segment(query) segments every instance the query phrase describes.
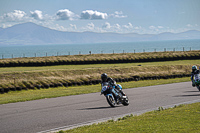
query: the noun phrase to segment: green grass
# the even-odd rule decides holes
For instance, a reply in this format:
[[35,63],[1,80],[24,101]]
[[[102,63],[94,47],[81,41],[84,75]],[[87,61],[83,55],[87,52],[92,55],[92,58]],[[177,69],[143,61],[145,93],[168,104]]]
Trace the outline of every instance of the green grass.
[[190,74],[191,68],[194,65],[200,66],[200,60],[185,60],[183,61],[170,61],[162,62],[140,63],[133,63],[111,64],[104,64],[82,65],[63,65],[55,66],[33,67],[18,67],[0,68],[0,87],[4,88],[9,87],[11,88],[17,86],[25,86],[26,84],[31,85],[40,84],[41,80],[42,81],[48,84],[51,83],[65,82],[74,81],[83,81],[96,80],[100,79],[100,75],[103,73],[106,73],[113,78],[128,78],[132,76],[159,76],[179,74]]
[[[99,83],[98,85],[82,86],[75,86],[66,88],[66,87],[51,88],[47,89],[43,89],[37,90],[38,89],[30,90],[15,91],[11,91],[9,92],[4,94],[0,94],[0,104],[12,103],[17,102],[21,102],[39,99],[49,98],[65,96],[74,95],[85,94],[89,93],[100,92],[101,91],[101,87]],[[154,80],[138,81],[134,81],[130,82],[120,83],[123,87],[124,89],[129,88],[133,88],[147,86],[157,85],[161,84],[165,84],[181,82],[185,82],[190,80],[190,78],[186,77],[188,78],[180,78],[164,80],[165,79],[159,80]]]
[[158,109],[158,110],[145,113],[141,115],[137,116],[129,115],[131,116],[126,116],[116,121],[109,120],[108,122],[98,123],[100,124],[94,124],[89,126],[85,126],[65,131],[60,131],[60,133],[113,133],[122,133],[120,132],[127,133],[158,133],[169,133],[173,132],[180,133],[199,133],[200,131],[200,103],[194,103],[192,104],[176,106],[172,108],[161,110],[163,109]]
[[188,65],[199,64],[200,60],[180,60],[176,61],[171,61],[155,62],[137,63],[128,63],[110,64],[99,64],[81,65],[66,65],[52,66],[34,67],[10,67],[0,68],[0,73],[17,72],[21,72],[42,71],[48,71],[52,70],[56,71],[57,70],[71,70],[88,69],[95,69],[102,68],[106,69],[109,68],[122,68],[127,67],[125,68],[132,67],[138,67],[138,65],[141,65],[141,67],[154,66],[172,65]]

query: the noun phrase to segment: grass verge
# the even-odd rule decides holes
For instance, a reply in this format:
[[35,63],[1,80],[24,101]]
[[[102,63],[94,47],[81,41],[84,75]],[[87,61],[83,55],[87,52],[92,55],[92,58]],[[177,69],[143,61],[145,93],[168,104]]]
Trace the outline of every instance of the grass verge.
[[55,66],[33,67],[18,67],[0,68],[0,89],[3,88],[32,88],[37,85],[46,85],[62,83],[66,83],[79,82],[79,83],[87,81],[98,80],[102,73],[107,73],[110,77],[117,78],[132,78],[132,76],[137,76],[144,77],[173,75],[186,74],[190,74],[192,65],[199,65],[200,60],[181,60],[179,61],[154,62],[142,63],[133,63],[111,64],[104,64],[82,65],[63,65]]
[[77,64],[85,64],[89,63],[89,64],[93,63],[97,64],[101,63],[109,63],[132,62],[151,61],[160,60],[164,61],[169,60],[175,60],[180,59],[178,60],[187,59],[199,59],[200,52],[199,50],[195,50],[193,51],[183,51],[185,52],[179,51],[175,51],[155,52],[135,53],[112,54],[100,54],[82,55],[78,55],[60,56],[40,57],[17,58],[9,59],[0,59],[0,67],[4,67],[9,66],[9,67],[16,66],[43,66],[50,65]]
[[183,133],[195,133],[200,132],[200,120],[199,122],[200,116],[200,103],[193,103],[193,104],[174,106],[173,108],[165,109],[161,107],[157,110],[145,113],[141,115],[137,116],[129,115],[131,116],[126,116],[117,120],[117,121],[110,120],[107,122],[81,127],[70,130],[65,131],[61,131],[58,133],[86,133],[84,132],[91,133],[106,133],[104,132],[115,133],[121,132],[125,133],[136,132],[142,133],[145,132],[168,133],[174,132]]
[[[100,84],[96,85],[86,86],[76,86],[65,88],[67,87],[63,87],[44,89],[39,89],[41,90],[36,89],[30,90],[14,91],[0,95],[0,104],[4,104],[17,102],[21,102],[33,100],[48,98],[51,98],[65,96],[74,95],[85,94],[89,93],[100,92],[101,90]],[[156,85],[163,84],[176,83],[181,82],[185,82],[190,80],[191,79],[187,77],[185,78],[168,79],[166,80],[163,79],[159,80],[152,80],[138,81],[134,81],[130,82],[120,83],[123,87],[124,89],[129,88],[134,88],[139,87]]]

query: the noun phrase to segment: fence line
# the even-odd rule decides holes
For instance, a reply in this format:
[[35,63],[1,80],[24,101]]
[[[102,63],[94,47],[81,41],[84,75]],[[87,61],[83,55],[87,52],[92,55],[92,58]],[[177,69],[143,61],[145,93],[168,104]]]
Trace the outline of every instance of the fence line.
[[[6,57],[5,55],[7,54],[2,54],[1,57],[1,59],[11,58],[19,58],[34,57],[43,57],[47,56],[45,57],[50,56],[66,56],[67,54],[66,55],[67,52],[65,52],[65,54],[61,54],[61,51],[60,53],[58,52],[57,51],[56,55],[52,55],[51,53],[51,55],[47,52],[42,53],[44,54],[44,55],[36,53],[31,54],[34,56],[31,56],[30,53],[28,57],[25,53],[21,54],[21,56],[17,56],[15,57],[14,54],[11,54],[9,57],[8,53]],[[91,53],[96,54],[119,54],[119,53],[115,52],[119,50],[114,51],[116,50],[112,50],[112,52],[108,53],[103,53],[105,52],[101,50],[100,53],[89,51],[88,52],[89,55],[93,54]],[[163,51],[157,51],[156,47],[155,49],[151,51],[144,49],[143,48],[142,53],[148,52],[165,52],[169,51],[169,49],[168,51],[166,47],[165,49],[164,47]],[[173,48],[174,49],[172,50],[173,52],[180,51],[192,51],[192,49],[190,46],[189,50],[185,49],[185,47],[183,47],[180,49],[181,48],[177,49]],[[126,52],[125,50],[123,50],[120,52],[124,54],[127,53],[140,53],[142,52],[136,52],[136,49],[132,49],[134,50],[130,52]],[[81,54],[83,53],[82,51],[78,51],[77,54],[73,54],[69,51],[68,51],[68,55],[82,55],[80,54],[84,55],[88,55],[86,54]],[[172,48],[167,48],[170,49],[172,49]]]

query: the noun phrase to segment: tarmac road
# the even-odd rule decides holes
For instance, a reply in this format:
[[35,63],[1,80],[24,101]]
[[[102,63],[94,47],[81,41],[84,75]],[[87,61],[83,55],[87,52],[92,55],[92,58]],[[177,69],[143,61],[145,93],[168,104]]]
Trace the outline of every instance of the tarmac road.
[[112,109],[108,104],[104,96],[100,96],[100,92],[96,93],[73,96],[71,96],[39,100],[7,104],[0,105],[0,133],[26,133],[45,132],[49,132],[63,129],[67,129],[86,124],[90,124],[95,122],[104,121],[110,119],[114,119],[118,117],[122,116],[126,114],[138,114],[143,113],[147,111],[154,110],[158,109],[158,107],[172,107],[175,105],[186,103],[200,102],[200,92],[194,87],[192,87],[191,82],[185,82],[181,83],[178,83],[145,87],[126,89],[124,91],[128,96],[130,101],[130,105],[126,106],[120,105]]

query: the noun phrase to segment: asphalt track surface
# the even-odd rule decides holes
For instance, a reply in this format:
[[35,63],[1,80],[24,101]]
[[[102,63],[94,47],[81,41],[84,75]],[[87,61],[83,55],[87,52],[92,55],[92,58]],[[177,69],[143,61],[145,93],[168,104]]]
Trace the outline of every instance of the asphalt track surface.
[[99,93],[95,93],[79,95],[75,96],[69,96],[57,98],[46,99],[24,102],[15,103],[7,104],[0,105],[0,133],[32,133],[41,132],[39,133],[57,131],[65,129],[69,129],[77,126],[84,125],[117,118],[127,114],[140,114],[149,111],[158,109],[158,107],[165,107],[163,108],[172,107],[175,105],[191,103],[200,102],[200,93],[196,87],[192,87],[190,82],[185,82],[181,83],[178,83],[145,87],[126,89],[124,91],[128,96],[130,101],[130,105],[126,106],[120,105],[112,109],[108,104],[104,96]]

